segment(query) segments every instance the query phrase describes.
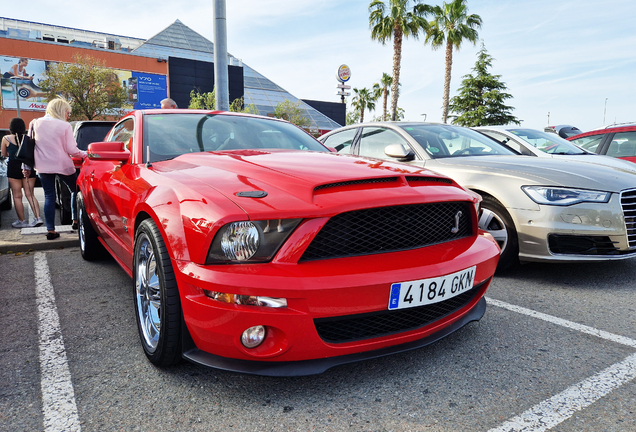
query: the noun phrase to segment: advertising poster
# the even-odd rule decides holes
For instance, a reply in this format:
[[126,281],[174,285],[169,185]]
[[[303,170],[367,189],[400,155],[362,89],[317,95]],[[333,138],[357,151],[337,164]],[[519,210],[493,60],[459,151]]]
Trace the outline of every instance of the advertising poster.
[[[46,62],[42,60],[34,60],[26,58],[10,57],[0,56],[0,79],[2,99],[2,107],[5,109],[17,109],[18,102],[21,110],[29,110],[44,111],[46,108],[46,95],[38,85],[46,70]],[[17,96],[20,101],[15,101]]]
[[[0,56],[0,66],[2,105],[3,109],[17,109],[16,94],[18,95],[20,110],[45,111],[47,104],[46,93],[37,85],[44,77],[48,64],[53,62],[23,58]],[[160,101],[167,97],[167,84],[165,75],[152,74],[112,69],[113,73],[112,80],[118,83],[127,92],[127,102],[121,107],[125,112],[136,109],[160,108]]]

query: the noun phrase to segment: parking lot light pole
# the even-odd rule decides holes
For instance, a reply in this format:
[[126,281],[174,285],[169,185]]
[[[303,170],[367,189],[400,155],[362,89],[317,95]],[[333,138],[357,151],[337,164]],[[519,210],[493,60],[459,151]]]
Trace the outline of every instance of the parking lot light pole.
[[604,111],[603,122],[603,126],[605,126],[606,114],[606,107],[608,98],[605,98]]
[[227,33],[226,10],[226,0],[214,0],[214,67],[215,109],[223,111],[229,111],[229,84],[228,73],[227,50]]
[[10,77],[10,79],[15,81],[14,82],[13,85],[15,94],[16,102],[17,117],[20,118],[20,113],[19,98],[17,80],[20,77],[14,76]]

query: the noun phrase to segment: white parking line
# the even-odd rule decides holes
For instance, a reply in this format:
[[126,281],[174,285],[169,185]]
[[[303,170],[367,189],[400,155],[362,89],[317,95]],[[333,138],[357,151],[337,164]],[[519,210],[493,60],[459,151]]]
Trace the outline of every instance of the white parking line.
[[[633,380],[636,376],[636,354],[632,354],[623,361],[615,364],[595,375],[534,406],[520,415],[509,420],[497,428],[493,428],[488,432],[511,432],[515,431],[532,432],[544,432],[568,419],[577,412],[587,407],[620,386]],[[524,308],[493,299],[487,298],[488,303],[502,308],[536,318],[631,347],[636,348],[636,341],[628,338]]]
[[46,432],[70,431],[75,432],[81,431],[80,423],[69,369],[55,301],[54,289],[51,283],[48,265],[45,253],[37,252],[34,257],[36,292],[36,299],[38,311],[41,386],[43,406],[44,428]]

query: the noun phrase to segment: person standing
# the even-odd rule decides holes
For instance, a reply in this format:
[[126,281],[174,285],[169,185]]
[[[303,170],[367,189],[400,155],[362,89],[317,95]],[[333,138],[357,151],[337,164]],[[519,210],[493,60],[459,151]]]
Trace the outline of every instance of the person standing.
[[[20,118],[13,118],[10,122],[9,130],[12,135],[7,135],[2,138],[1,145],[1,153],[2,157],[8,157],[7,170],[7,175],[13,198],[14,207],[18,217],[17,221],[13,222],[12,226],[16,228],[35,227],[42,225],[43,221],[40,217],[40,210],[39,203],[33,194],[36,178],[35,173],[33,170],[28,178],[24,176],[21,168],[22,164],[15,157],[26,133],[26,129],[24,121]],[[25,215],[23,203],[23,190],[34,216],[33,221],[29,224]]]
[[[67,120],[72,110],[70,104],[62,98],[56,98],[48,103],[45,116],[31,121],[29,128],[29,134],[36,142],[34,155],[35,159],[35,168],[38,172],[44,192],[44,213],[47,229],[47,240],[54,240],[60,236],[55,230],[55,205],[56,199],[55,180],[56,174],[69,190],[71,197],[71,208],[73,223],[73,229],[77,229],[76,202],[76,181],[77,177],[72,157],[86,157],[86,152],[79,149],[74,138],[71,124]],[[31,168],[23,165],[23,171],[25,175],[30,174]]]

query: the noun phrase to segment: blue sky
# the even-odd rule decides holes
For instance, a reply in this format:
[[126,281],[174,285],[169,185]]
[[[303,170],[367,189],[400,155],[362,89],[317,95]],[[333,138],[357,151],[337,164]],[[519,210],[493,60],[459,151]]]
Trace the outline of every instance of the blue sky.
[[[523,126],[540,129],[549,124],[571,124],[585,131],[610,123],[636,121],[636,0],[580,1],[516,0],[468,0],[469,13],[479,14],[484,22],[479,34],[494,61],[490,72],[501,76],[513,98],[508,101]],[[228,51],[297,97],[338,102],[340,98],[335,95],[336,73],[341,63],[351,67],[352,77],[349,83],[354,87],[370,87],[392,69],[392,44],[383,45],[371,39],[368,21],[368,0],[227,0]],[[177,19],[213,42],[213,1],[184,0],[180,1],[142,0],[135,2],[111,0],[106,8],[98,3],[75,0],[60,0],[53,6],[49,1],[35,0],[27,7],[1,13],[4,17],[150,39]],[[406,110],[405,120],[419,121],[426,115],[427,121],[440,121],[444,78],[444,51],[425,46],[422,38],[404,41],[399,106]],[[451,85],[451,96],[455,95],[464,74],[471,73],[479,46],[468,43],[455,53]],[[442,1],[428,1],[440,5]]]

